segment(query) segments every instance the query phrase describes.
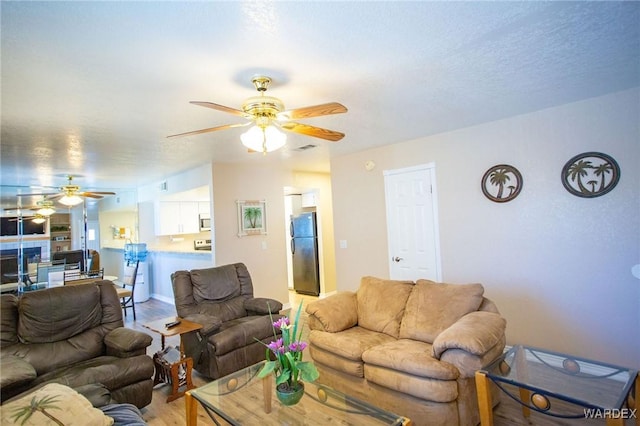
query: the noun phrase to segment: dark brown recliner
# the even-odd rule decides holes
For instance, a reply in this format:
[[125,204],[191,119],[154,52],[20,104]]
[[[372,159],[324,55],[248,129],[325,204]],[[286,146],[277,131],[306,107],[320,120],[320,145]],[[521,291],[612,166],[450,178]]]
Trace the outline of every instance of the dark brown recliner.
[[153,340],[148,334],[123,327],[122,312],[113,283],[108,280],[90,284],[52,288],[25,293],[20,298],[13,295],[2,295],[0,299],[0,394],[3,401],[28,390],[53,382],[76,388],[89,384],[100,383],[110,391],[113,399],[120,403],[131,403],[141,408],[149,404],[152,398],[154,366],[153,361],[145,352]]
[[216,379],[261,361],[265,359],[265,348],[258,340],[268,343],[274,340],[274,333],[269,312],[273,313],[273,322],[282,316],[278,314],[283,305],[276,300],[265,298],[254,298],[252,280],[246,267],[243,262],[211,268],[187,271],[177,271],[171,275],[177,313],[179,317],[202,324],[204,329],[197,333],[189,333],[182,336],[185,354],[193,359],[195,369],[205,376]]

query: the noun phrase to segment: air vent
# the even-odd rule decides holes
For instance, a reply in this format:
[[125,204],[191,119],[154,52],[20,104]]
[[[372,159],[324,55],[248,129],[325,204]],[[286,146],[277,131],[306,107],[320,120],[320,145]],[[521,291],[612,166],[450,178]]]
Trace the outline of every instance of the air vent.
[[307,145],[305,145],[298,148],[295,150],[302,151],[303,151],[315,148],[317,147],[317,145],[309,144]]

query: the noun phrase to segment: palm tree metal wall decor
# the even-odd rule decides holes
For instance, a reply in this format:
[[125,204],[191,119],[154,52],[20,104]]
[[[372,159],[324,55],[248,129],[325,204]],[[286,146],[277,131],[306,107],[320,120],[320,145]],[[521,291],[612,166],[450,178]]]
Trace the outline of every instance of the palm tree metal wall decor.
[[597,152],[587,152],[575,156],[568,161],[563,168],[561,176],[563,185],[571,194],[585,198],[594,198],[605,194],[611,191],[618,183],[620,176],[620,169],[616,161],[609,155]]
[[501,164],[492,167],[485,172],[481,182],[481,187],[483,192],[486,197],[495,202],[507,202],[513,200],[521,192],[523,181],[521,174],[515,167],[509,165]]

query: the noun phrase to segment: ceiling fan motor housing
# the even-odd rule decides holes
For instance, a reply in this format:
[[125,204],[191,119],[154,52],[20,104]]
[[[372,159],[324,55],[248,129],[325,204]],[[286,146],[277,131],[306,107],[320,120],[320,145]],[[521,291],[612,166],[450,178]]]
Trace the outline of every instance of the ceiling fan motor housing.
[[248,98],[243,104],[242,108],[245,113],[249,114],[255,118],[258,125],[260,125],[260,121],[265,121],[267,126],[272,120],[277,119],[277,114],[284,111],[284,104],[280,99],[269,96],[256,96]]

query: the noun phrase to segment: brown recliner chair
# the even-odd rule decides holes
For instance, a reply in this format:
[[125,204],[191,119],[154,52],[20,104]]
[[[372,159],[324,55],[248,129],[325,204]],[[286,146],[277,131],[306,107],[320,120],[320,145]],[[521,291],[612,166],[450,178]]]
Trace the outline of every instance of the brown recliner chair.
[[275,339],[272,323],[282,316],[278,314],[283,305],[276,300],[265,298],[254,298],[252,280],[246,267],[242,262],[205,269],[186,271],[177,271],[171,275],[177,313],[179,317],[202,324],[204,328],[199,332],[182,335],[185,354],[193,359],[195,369],[205,376],[216,379],[254,364],[265,359],[265,346],[258,341],[269,343]]
[[2,295],[0,299],[0,394],[3,401],[31,389],[53,382],[76,388],[86,385],[100,383],[109,390],[114,401],[135,404],[139,409],[149,404],[152,398],[154,366],[153,360],[145,353],[153,338],[145,333],[123,327],[122,312],[113,284],[109,281],[101,281],[96,283],[76,286],[67,286],[28,292],[19,297],[12,295]]

